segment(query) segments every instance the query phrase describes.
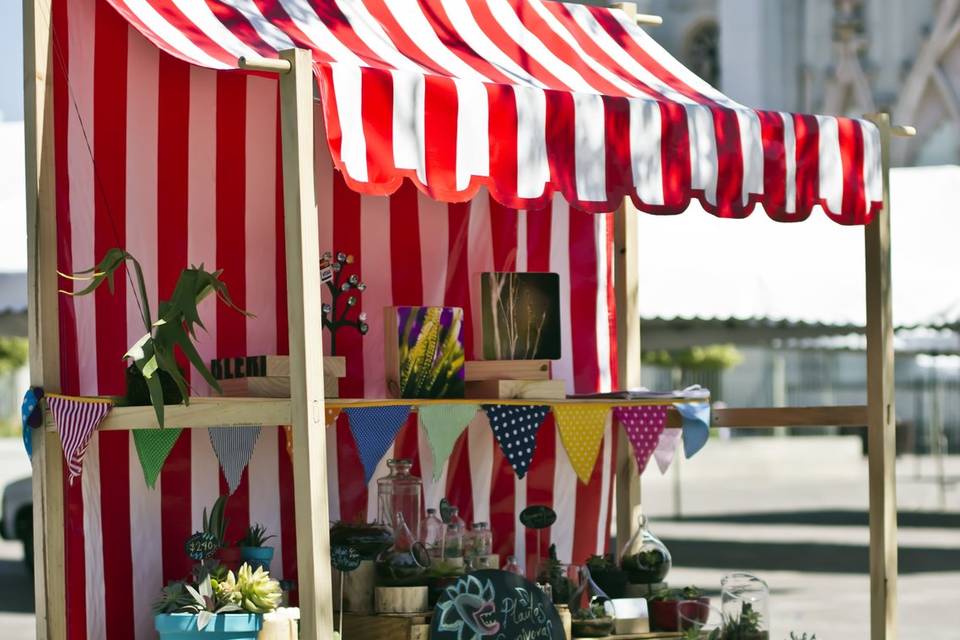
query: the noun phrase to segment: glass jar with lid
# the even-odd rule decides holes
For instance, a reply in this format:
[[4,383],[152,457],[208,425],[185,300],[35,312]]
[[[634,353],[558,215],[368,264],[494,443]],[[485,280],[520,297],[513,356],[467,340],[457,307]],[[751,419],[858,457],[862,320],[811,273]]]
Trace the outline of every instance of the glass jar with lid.
[[421,524],[420,539],[432,557],[440,557],[446,526],[436,512],[436,509],[431,508],[427,510],[427,516]]
[[737,572],[726,575],[721,582],[721,606],[725,630],[733,637],[745,640],[769,640],[769,590],[767,584],[760,578],[748,573]]
[[415,538],[419,540],[420,534],[422,501],[422,483],[421,479],[411,474],[412,463],[410,459],[392,459],[387,462],[390,474],[377,480],[378,494],[378,520],[395,531],[398,527],[396,513],[402,513],[406,525]]
[[448,559],[455,558],[462,558],[464,551],[464,535],[466,527],[465,521],[459,515],[459,509],[456,507],[451,507],[450,514],[450,521],[446,527],[444,542],[444,549],[443,556]]
[[477,556],[487,556],[492,554],[493,540],[492,532],[486,522],[474,522],[472,529],[472,555]]

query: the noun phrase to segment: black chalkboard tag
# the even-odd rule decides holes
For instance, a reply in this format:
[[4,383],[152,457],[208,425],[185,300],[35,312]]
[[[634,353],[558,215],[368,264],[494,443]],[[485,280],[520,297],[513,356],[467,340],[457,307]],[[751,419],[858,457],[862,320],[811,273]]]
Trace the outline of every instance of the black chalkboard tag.
[[477,571],[461,577],[453,584],[445,588],[435,608],[430,630],[430,640],[457,640],[487,638],[505,638],[529,640],[566,640],[558,613],[550,598],[535,584],[514,573],[491,569]]
[[210,557],[215,553],[220,546],[216,536],[209,532],[198,532],[189,537],[185,543],[185,553],[192,559],[196,561],[201,561]]
[[541,529],[549,527],[554,524],[557,518],[556,512],[547,506],[541,505],[531,505],[521,511],[519,518],[522,524],[528,528],[533,529]]
[[331,548],[331,562],[334,568],[343,573],[350,572],[358,568],[361,560],[360,554],[355,548],[345,545],[336,545]]

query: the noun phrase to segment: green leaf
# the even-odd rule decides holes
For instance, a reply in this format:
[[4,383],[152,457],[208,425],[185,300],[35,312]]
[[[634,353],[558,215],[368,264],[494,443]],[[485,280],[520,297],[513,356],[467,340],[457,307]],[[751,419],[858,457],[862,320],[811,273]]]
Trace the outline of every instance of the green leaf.
[[213,619],[215,614],[206,610],[203,610],[197,613],[197,626],[198,630],[203,630]]

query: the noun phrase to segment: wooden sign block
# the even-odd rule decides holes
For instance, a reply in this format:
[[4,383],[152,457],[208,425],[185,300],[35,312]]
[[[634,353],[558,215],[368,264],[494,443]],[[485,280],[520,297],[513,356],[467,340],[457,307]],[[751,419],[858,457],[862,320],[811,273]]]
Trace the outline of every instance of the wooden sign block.
[[379,587],[375,588],[374,601],[374,608],[377,613],[421,613],[429,610],[428,595],[428,588],[424,586]]
[[[211,360],[210,370],[216,380],[224,380],[259,377],[289,377],[289,356],[282,355],[262,355],[233,358],[224,358]],[[324,356],[323,361],[324,375],[336,378],[346,377],[346,367],[345,356]]]
[[431,613],[408,615],[356,615],[347,613],[343,618],[343,637],[348,640],[429,640],[430,622]]
[[561,380],[485,380],[468,382],[465,386],[467,398],[486,399],[566,399],[565,383]]
[[385,372],[388,394],[395,398],[462,398],[464,393],[463,309],[454,307],[388,307],[384,308],[385,346]]
[[549,360],[473,360],[465,362],[465,381],[500,380],[546,380],[551,378],[551,365]]

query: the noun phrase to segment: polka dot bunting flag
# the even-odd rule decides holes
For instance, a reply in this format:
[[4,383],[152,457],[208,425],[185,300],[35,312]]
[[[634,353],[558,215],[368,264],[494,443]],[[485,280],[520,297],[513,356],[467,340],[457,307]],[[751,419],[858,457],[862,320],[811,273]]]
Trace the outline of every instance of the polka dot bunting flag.
[[519,479],[524,477],[532,459],[536,448],[536,436],[551,407],[544,405],[494,405],[483,405],[492,429],[502,451],[514,469]]
[[609,408],[604,405],[588,404],[558,404],[553,407],[559,433],[573,468],[584,485],[589,483],[603,439]]
[[613,412],[614,418],[622,424],[633,449],[639,472],[642,473],[651,455],[657,447],[666,422],[667,406],[663,405],[656,406],[628,406],[614,407]]

